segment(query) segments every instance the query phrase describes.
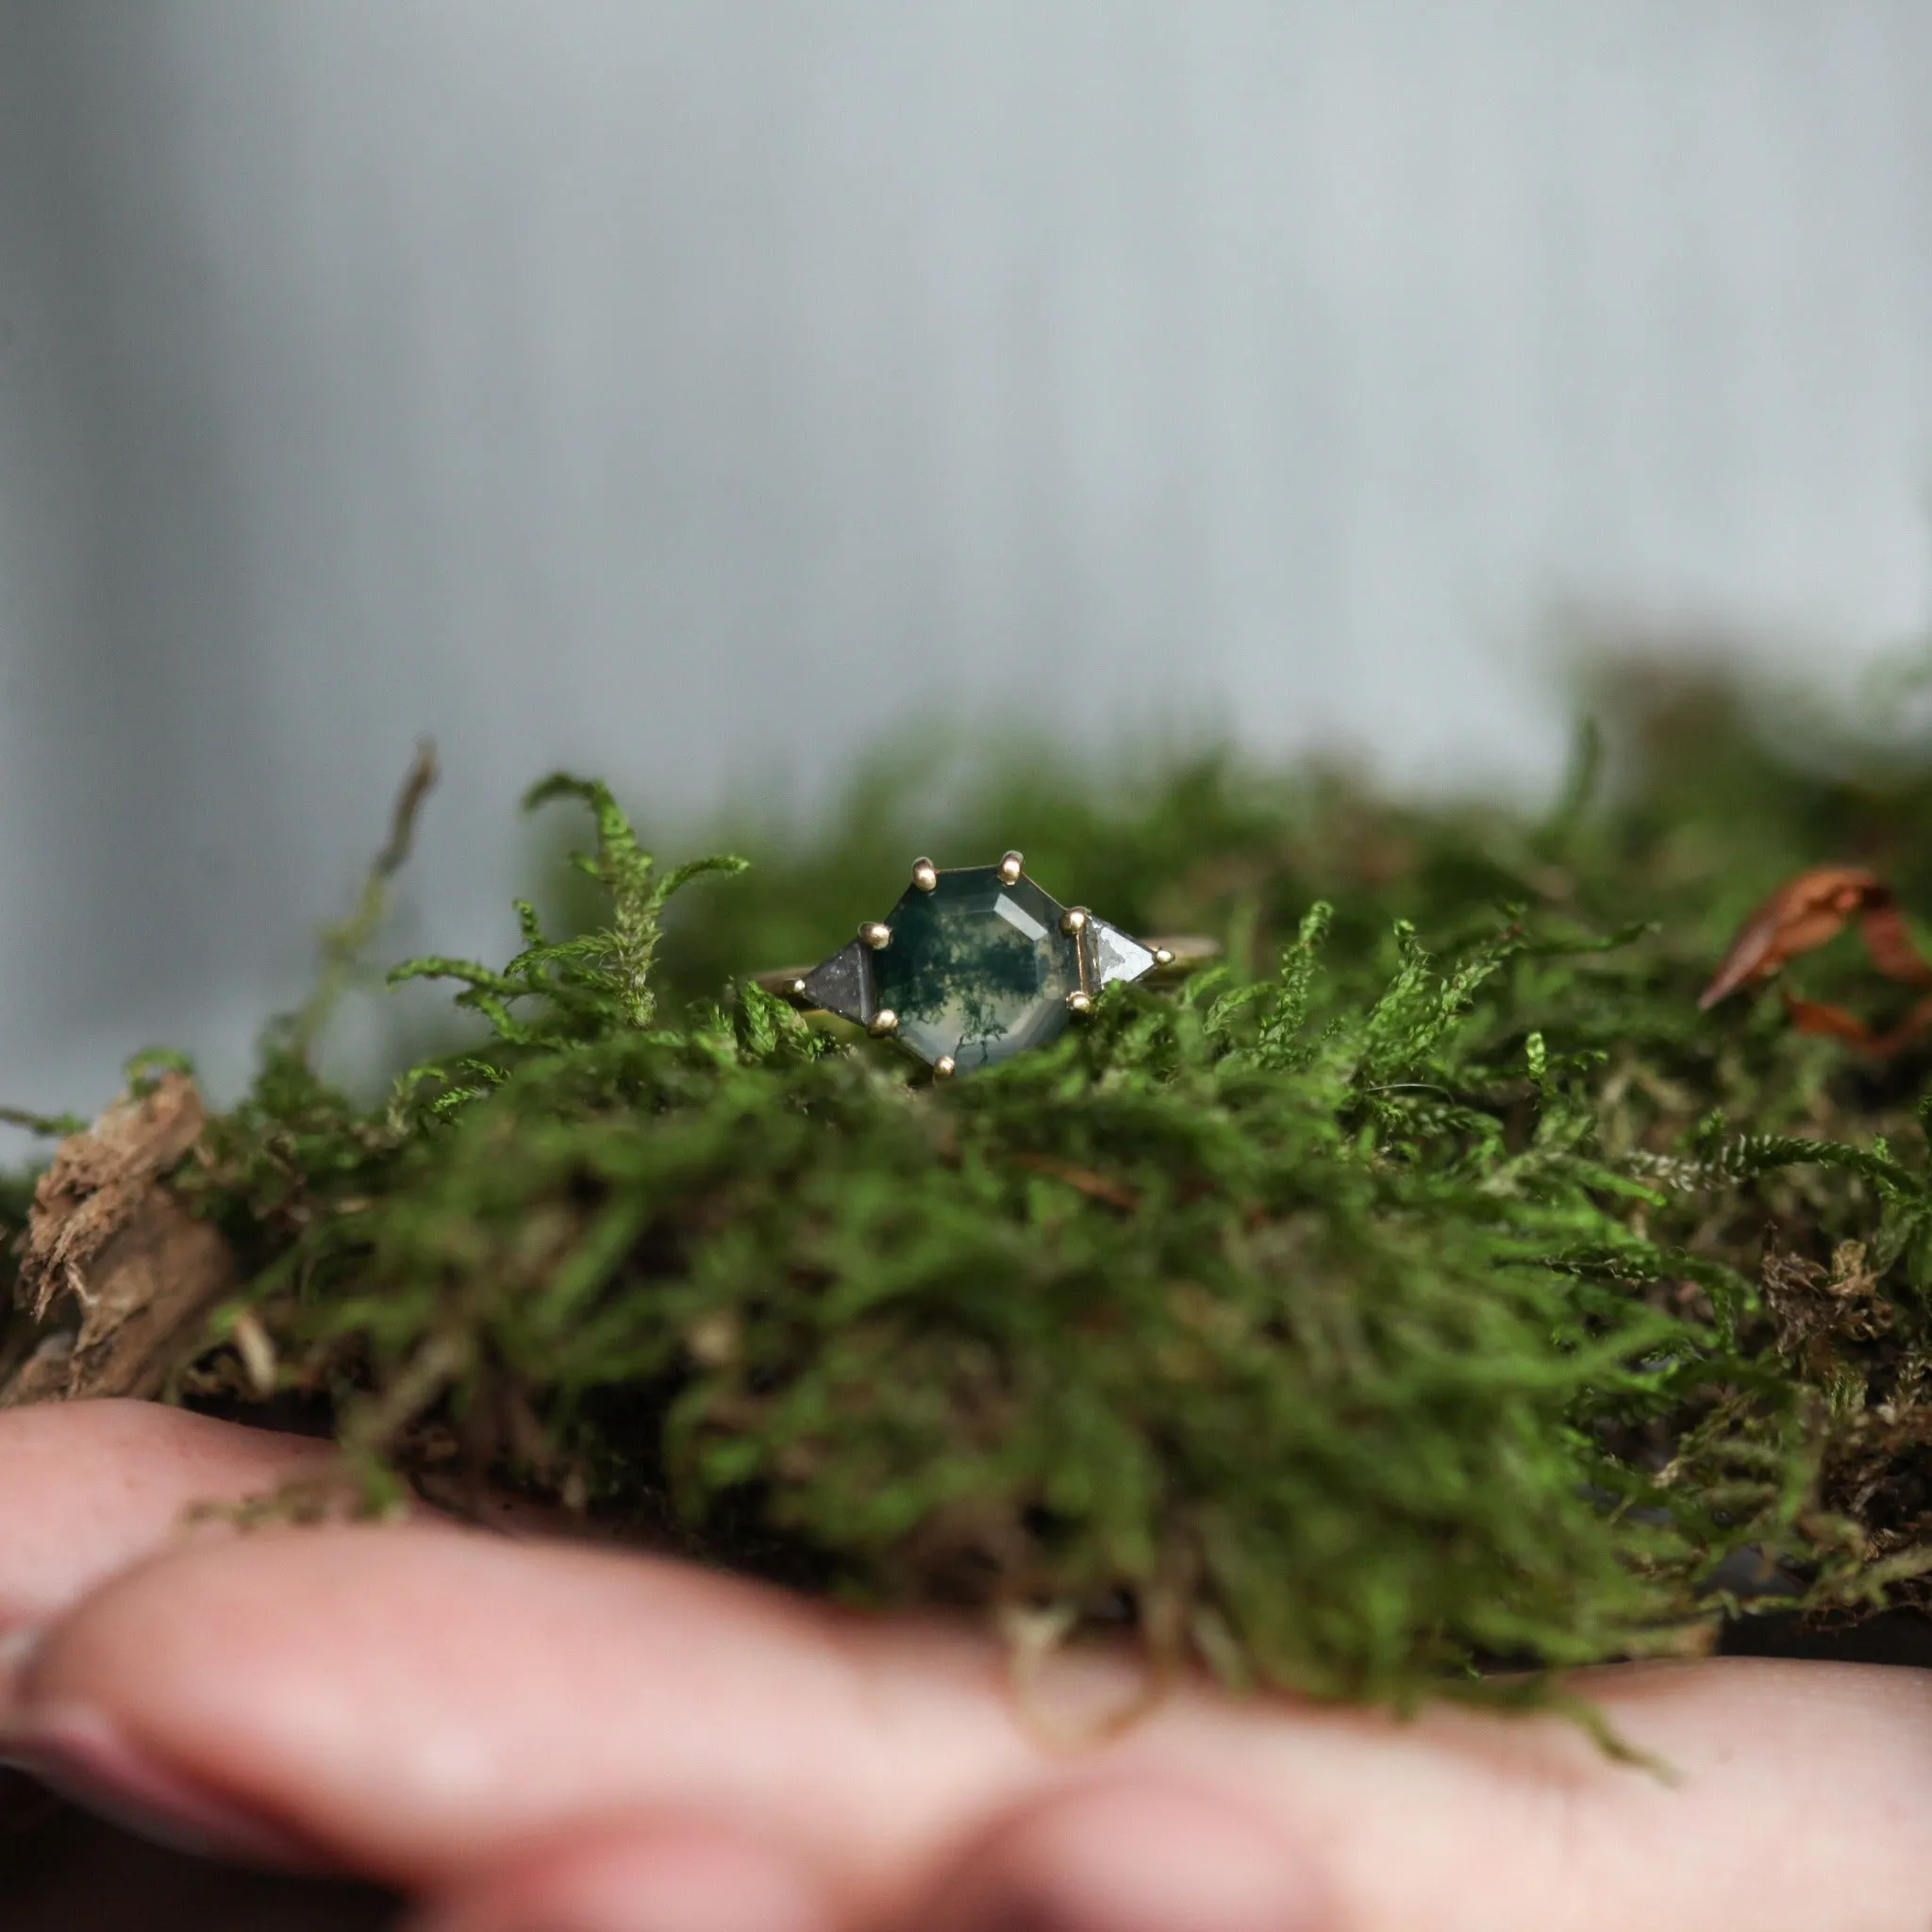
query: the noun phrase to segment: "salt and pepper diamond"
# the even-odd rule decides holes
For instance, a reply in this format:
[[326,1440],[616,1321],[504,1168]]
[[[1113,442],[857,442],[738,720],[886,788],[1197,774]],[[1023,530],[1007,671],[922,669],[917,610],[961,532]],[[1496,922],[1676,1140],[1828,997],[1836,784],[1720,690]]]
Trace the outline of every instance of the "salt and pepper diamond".
[[895,1040],[941,1075],[995,1063],[1053,1041],[1108,983],[1141,978],[1159,963],[1156,953],[1084,909],[1064,908],[1024,874],[1020,854],[1010,852],[996,865],[941,871],[920,859],[909,887],[886,921],[863,924],[858,939],[806,975],[794,990],[799,996]]

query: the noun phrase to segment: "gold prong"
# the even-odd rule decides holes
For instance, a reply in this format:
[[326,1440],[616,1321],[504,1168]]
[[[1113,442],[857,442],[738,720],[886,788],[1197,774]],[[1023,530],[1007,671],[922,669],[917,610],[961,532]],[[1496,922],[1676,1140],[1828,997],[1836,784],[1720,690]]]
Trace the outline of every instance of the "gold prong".
[[1090,1013],[1094,1004],[1091,995],[1080,990],[1076,990],[1067,994],[1065,1003],[1069,1010],[1077,1017]]
[[873,950],[882,950],[889,946],[892,937],[891,928],[888,924],[878,922],[865,922],[858,926],[858,937]]
[[1087,908],[1075,907],[1065,911],[1060,919],[1060,929],[1067,935],[1077,935],[1087,924],[1091,916]]
[[938,872],[932,860],[928,858],[922,857],[914,860],[912,871],[912,883],[919,891],[929,893],[936,890],[938,879]]
[[1154,952],[1154,959],[1157,967],[1164,969],[1174,964],[1175,956],[1171,950],[1165,947],[1155,947]]
[[876,1038],[887,1038],[896,1033],[899,1022],[897,1014],[891,1008],[880,1008],[868,1023],[868,1033]]
[[1024,857],[1018,850],[1009,850],[1003,856],[998,868],[999,874],[1003,882],[1010,885],[1017,882],[1024,871]]
[[943,1080],[951,1078],[956,1071],[956,1060],[951,1055],[942,1055],[933,1063],[932,1071],[935,1080]]

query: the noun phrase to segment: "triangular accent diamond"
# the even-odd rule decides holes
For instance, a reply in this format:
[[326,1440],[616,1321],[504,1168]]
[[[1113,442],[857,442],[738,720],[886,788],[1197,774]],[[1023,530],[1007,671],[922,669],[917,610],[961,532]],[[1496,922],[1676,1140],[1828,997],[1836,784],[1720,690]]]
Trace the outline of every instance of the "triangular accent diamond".
[[856,940],[805,975],[805,997],[824,1010],[862,1024],[870,1021],[875,1008],[868,949],[862,941]]
[[1096,990],[1117,981],[1133,981],[1143,977],[1157,964],[1155,953],[1116,927],[1090,915],[1087,931],[1091,939]]

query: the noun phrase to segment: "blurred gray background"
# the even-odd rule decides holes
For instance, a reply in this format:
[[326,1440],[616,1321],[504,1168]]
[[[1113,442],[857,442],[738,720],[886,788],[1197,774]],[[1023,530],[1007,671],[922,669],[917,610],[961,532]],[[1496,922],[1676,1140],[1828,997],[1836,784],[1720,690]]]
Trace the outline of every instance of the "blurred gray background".
[[1921,0],[0,0],[0,1098],[93,1107],[134,1045],[176,1040],[232,1085],[260,1016],[304,984],[316,924],[345,908],[416,734],[432,730],[446,760],[395,943],[503,950],[520,786],[558,762],[606,772],[652,813],[686,821],[749,786],[810,810],[877,736],[1054,719],[1071,741],[1225,731],[1261,751],[1348,743],[1405,786],[1545,785],[1563,756],[1552,643],[1576,620],[1732,634],[1770,656],[1845,669],[1919,628],[1928,606],[1925,491],[1932,451],[1932,12]]

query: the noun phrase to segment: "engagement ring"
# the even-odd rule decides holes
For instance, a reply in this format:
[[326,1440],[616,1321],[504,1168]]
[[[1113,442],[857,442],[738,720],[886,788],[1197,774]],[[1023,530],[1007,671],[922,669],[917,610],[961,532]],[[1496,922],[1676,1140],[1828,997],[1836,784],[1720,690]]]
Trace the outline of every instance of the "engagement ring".
[[1008,851],[996,865],[941,870],[924,858],[913,864],[911,884],[886,921],[863,923],[855,941],[814,968],[760,974],[757,983],[805,1009],[828,1010],[906,1048],[942,1078],[1049,1042],[1108,985],[1177,974],[1221,956],[1219,942],[1197,936],[1138,940],[1084,908],[1063,907],[1024,874],[1022,854]]

